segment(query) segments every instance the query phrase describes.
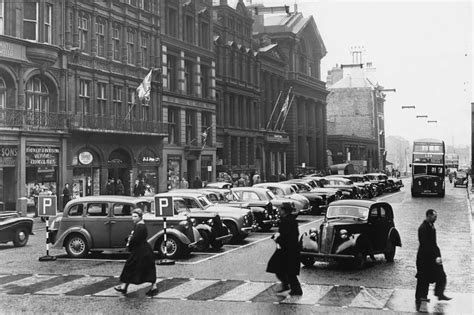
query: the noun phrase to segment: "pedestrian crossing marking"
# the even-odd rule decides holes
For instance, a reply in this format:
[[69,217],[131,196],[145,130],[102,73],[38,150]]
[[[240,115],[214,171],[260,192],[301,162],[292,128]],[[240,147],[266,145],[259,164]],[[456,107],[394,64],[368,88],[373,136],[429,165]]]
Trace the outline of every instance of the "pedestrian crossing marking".
[[222,301],[245,301],[249,300],[253,298],[263,291],[269,288],[274,283],[252,282],[246,282],[232,290],[216,298],[215,300]]
[[84,276],[84,277],[68,282],[59,285],[44,289],[40,291],[36,292],[36,294],[55,295],[59,294],[59,295],[68,293],[69,292],[80,288],[86,286],[92,285],[103,280],[107,279],[107,277],[96,277]]
[[303,296],[293,296],[295,297],[290,296],[286,297],[281,303],[290,304],[305,304],[312,305],[314,304],[331,290],[332,286],[326,285],[315,285],[303,284],[301,285],[303,292]]
[[[124,295],[120,292],[117,291],[113,288],[116,286],[114,286],[104,290],[93,294],[93,296],[122,296]],[[149,283],[143,283],[138,285],[130,284],[127,290],[127,294],[132,294],[137,292],[146,288],[150,288],[151,284]],[[158,279],[157,278],[156,283],[163,281],[163,279]],[[118,281],[116,285],[120,284]]]
[[199,291],[218,282],[220,280],[200,280],[192,279],[187,282],[168,290],[158,294],[156,297],[161,298],[172,298],[181,299],[186,298]]
[[0,292],[8,292],[14,289],[23,288],[27,288],[32,285],[39,283],[43,281],[52,279],[58,276],[56,275],[32,275],[32,276],[24,278],[11,282],[6,283],[2,285],[0,285]]
[[320,299],[319,299],[318,303],[322,305],[341,306],[339,307],[345,306],[351,303],[354,298],[360,291],[360,287],[349,286],[345,285],[338,285],[340,286],[335,286],[329,290],[329,292]]
[[386,304],[393,293],[394,290],[389,289],[373,288],[362,288],[361,290],[353,300],[349,306],[352,307],[368,308],[372,308],[383,309]]

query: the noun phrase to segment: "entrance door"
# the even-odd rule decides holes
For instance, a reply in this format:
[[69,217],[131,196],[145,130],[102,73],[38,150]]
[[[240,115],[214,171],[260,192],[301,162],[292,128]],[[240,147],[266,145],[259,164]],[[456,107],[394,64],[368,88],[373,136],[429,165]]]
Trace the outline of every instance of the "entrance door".
[[130,195],[130,181],[131,159],[129,153],[122,149],[117,149],[110,154],[108,161],[108,177],[115,179],[115,184],[119,178],[124,186],[124,195]]

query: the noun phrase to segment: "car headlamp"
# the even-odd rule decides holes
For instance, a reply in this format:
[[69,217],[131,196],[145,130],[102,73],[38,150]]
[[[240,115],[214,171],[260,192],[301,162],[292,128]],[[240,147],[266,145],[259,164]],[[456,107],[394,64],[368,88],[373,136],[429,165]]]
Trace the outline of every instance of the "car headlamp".
[[207,223],[209,226],[213,226],[214,222],[214,220],[213,219],[209,219],[208,221],[207,219]]
[[342,240],[343,239],[347,239],[348,235],[348,231],[344,229],[341,229],[339,233]]

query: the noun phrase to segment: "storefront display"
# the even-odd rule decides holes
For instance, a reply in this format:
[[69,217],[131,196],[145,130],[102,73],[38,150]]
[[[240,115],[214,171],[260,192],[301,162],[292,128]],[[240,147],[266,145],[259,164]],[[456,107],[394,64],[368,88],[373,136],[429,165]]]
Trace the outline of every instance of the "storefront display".
[[73,157],[72,163],[74,167],[73,169],[72,190],[72,198],[76,198],[86,196],[95,196],[100,195],[100,175],[99,160],[94,152],[87,150],[83,150]]
[[162,159],[149,150],[145,150],[139,155],[138,160],[138,169],[137,180],[141,181],[145,188],[145,195],[153,195],[158,193],[158,167]]
[[210,182],[212,179],[212,163],[213,159],[212,155],[202,155],[201,158],[201,177],[202,181]]
[[177,155],[176,156],[170,155],[168,157],[167,169],[168,179],[168,190],[173,189],[178,189],[181,176],[181,156]]
[[58,180],[58,168],[59,154],[60,150],[59,147],[47,145],[48,146],[26,146],[26,175],[27,197],[32,198],[34,193],[34,189],[35,184],[39,184],[39,192],[55,195],[57,194]]
[[15,171],[18,153],[18,149],[16,145],[0,145],[0,211],[15,210],[15,186],[10,184],[15,182]]

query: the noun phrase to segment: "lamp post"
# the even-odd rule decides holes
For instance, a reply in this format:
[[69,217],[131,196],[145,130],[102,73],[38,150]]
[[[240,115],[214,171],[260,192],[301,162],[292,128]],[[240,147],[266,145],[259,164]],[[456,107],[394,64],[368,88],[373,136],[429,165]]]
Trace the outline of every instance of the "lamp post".
[[[384,160],[381,153],[382,149],[385,151],[385,143],[383,147],[382,147],[382,143],[381,139],[382,135],[384,140],[384,130],[381,130],[380,125],[380,119],[383,119],[383,111],[379,110],[378,102],[378,98],[385,100],[382,92],[396,92],[396,89],[385,89],[379,85],[375,85],[373,90],[374,98],[374,116],[377,120],[376,130],[377,142],[377,155],[379,172],[385,169],[384,164]],[[382,94],[379,97],[378,94]]]

